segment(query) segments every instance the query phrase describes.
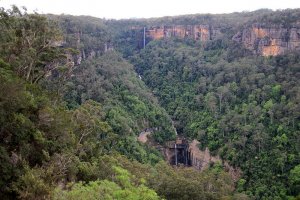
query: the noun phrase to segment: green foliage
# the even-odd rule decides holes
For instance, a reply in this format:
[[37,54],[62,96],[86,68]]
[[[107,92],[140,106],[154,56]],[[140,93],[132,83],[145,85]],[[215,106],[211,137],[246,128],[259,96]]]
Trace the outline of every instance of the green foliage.
[[[124,154],[133,159],[137,159],[145,163],[150,162],[153,164],[161,160],[160,154],[150,148],[146,148],[138,144],[135,138],[127,136],[117,138],[110,125],[106,120],[106,114],[103,110],[101,104],[91,100],[86,101],[76,109],[71,111],[66,109],[60,101],[48,95],[38,85],[27,85],[10,71],[8,70],[6,74],[0,75],[1,83],[0,100],[0,104],[2,135],[4,142],[0,145],[1,155],[1,163],[0,167],[3,174],[0,181],[2,195],[13,197],[17,195],[21,198],[26,199],[46,199],[51,196],[53,188],[60,181],[65,179],[89,181],[107,177],[107,174],[98,174],[104,169],[107,162],[99,162],[102,164],[97,164],[96,158],[105,154],[109,154],[116,150],[122,153],[127,150]],[[141,186],[143,192],[148,190]],[[122,146],[119,144],[125,141]]]
[[191,139],[197,139],[201,142],[200,148],[208,147],[213,153],[218,154],[235,166],[242,167],[244,184],[237,191],[245,191],[259,199],[278,198],[287,198],[287,194],[294,194],[288,188],[289,183],[287,179],[289,171],[299,162],[299,142],[299,95],[295,95],[299,89],[299,82],[298,73],[293,73],[293,66],[300,63],[299,55],[295,54],[292,60],[290,55],[271,58],[266,58],[250,55],[243,57],[232,59],[227,56],[233,43],[223,41],[226,45],[219,45],[209,48],[195,45],[179,39],[168,39],[150,42],[145,49],[131,59],[138,73],[142,75],[144,81],[152,89],[162,105],[171,116],[179,133]]
[[164,163],[160,163],[155,166],[156,171],[152,175],[151,179],[149,181],[151,186],[156,190],[159,195],[161,195],[167,199],[218,199],[227,198],[231,195],[233,183],[232,184],[231,180],[228,175],[221,171],[216,172],[216,170],[200,172],[192,168],[187,168],[181,167],[177,168],[173,168],[169,166]]
[[69,15],[62,15],[58,16],[52,15],[47,15],[47,18],[57,22],[59,26],[64,33],[65,42],[64,46],[74,48],[81,54],[90,55],[91,52],[103,52],[105,44],[109,42],[111,38],[110,33],[106,24],[104,20],[88,16],[82,16],[78,17]]
[[1,30],[0,37],[0,55],[4,61],[9,62],[16,74],[32,83],[38,82],[54,71],[64,68],[67,63],[65,53],[66,53],[64,48],[58,48],[57,43],[62,41],[62,35],[56,24],[48,20],[43,16],[36,14],[28,14],[19,10],[16,6],[9,10],[0,9],[1,14],[0,23]]
[[161,199],[154,190],[150,189],[143,184],[135,185],[132,181],[130,177],[132,176],[128,171],[120,167],[113,167],[114,173],[115,171],[114,177],[114,181],[105,180],[99,181],[90,182],[87,184],[83,184],[82,182],[76,183],[70,186],[69,190],[62,190],[58,188],[55,191],[53,199],[60,200],[69,200],[78,199],[82,200],[87,199],[100,199],[98,200],[107,199],[119,199],[136,200],[140,200],[147,199],[152,200]]
[[[1,82],[0,101],[0,110],[1,116],[0,120],[1,132],[1,137],[4,141],[1,144],[1,171],[4,172],[4,176],[1,176],[1,193],[5,195],[12,192],[12,183],[16,181],[20,183],[16,185],[14,191],[25,198],[30,199],[41,194],[46,195],[49,193],[47,186],[52,182],[45,183],[39,176],[43,174],[39,168],[35,169],[31,169],[31,167],[43,165],[46,162],[52,162],[56,154],[59,154],[68,149],[73,147],[72,137],[74,136],[71,130],[72,125],[68,119],[68,113],[61,105],[53,106],[48,95],[38,86],[28,85],[10,72],[10,76],[0,75]],[[52,178],[62,175],[59,173]]]
[[237,184],[237,186],[236,190],[239,192],[243,191],[245,188],[244,189],[246,181],[245,179],[240,179]]
[[16,182],[14,186],[16,191],[19,195],[19,198],[24,199],[49,199],[51,191],[53,190],[53,186],[49,185],[49,182],[46,182],[44,178],[45,178],[45,172],[43,169],[39,168],[34,168],[30,169],[26,166],[24,175],[23,175],[19,178],[18,182]]
[[[161,199],[158,195],[167,199],[299,199],[299,130],[300,126],[299,69],[300,57],[298,53],[266,58],[255,56],[231,39],[241,26],[248,26],[256,22],[279,24],[289,28],[299,17],[298,10],[287,10],[273,12],[269,10],[221,15],[195,15],[144,20],[102,20],[90,17],[61,16],[28,14],[13,6],[10,10],[0,9],[0,139],[0,196],[4,199]],[[137,134],[146,129],[150,129],[156,142],[162,143],[175,138],[173,123],[180,135],[199,140],[201,148],[208,147],[213,154],[219,154],[232,165],[241,168],[244,176],[238,181],[234,195],[234,184],[220,164],[216,164],[204,172],[182,167],[173,168],[162,161],[162,154],[155,149],[137,142]],[[220,29],[221,37],[206,43],[195,42],[189,39],[172,38],[150,42],[142,51],[139,37],[141,32],[133,26],[150,26],[159,24],[170,25],[209,24]],[[107,48],[113,46],[123,54]]]
[[120,57],[121,56],[114,52],[110,52],[91,61],[86,61],[74,71],[75,76],[68,85],[70,86],[67,91],[65,99],[69,102],[70,107],[75,104],[79,105],[89,99],[99,102],[103,105],[104,112],[106,113],[105,118],[115,133],[121,136],[136,135],[144,129],[147,128],[155,128],[161,132],[162,142],[170,139],[174,137],[174,133],[171,122],[167,114],[157,103],[155,98],[150,93],[141,80],[138,79],[137,75],[133,70],[133,66]]
[[289,175],[289,181],[291,189],[293,193],[293,194],[298,195],[299,195],[300,187],[300,165],[295,166],[290,172]]

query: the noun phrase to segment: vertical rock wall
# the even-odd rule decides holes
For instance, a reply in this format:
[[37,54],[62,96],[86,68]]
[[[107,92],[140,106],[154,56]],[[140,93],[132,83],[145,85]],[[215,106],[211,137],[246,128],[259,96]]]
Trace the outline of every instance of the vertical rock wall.
[[300,51],[300,27],[296,27],[284,28],[278,25],[269,25],[269,26],[258,24],[253,24],[252,27],[246,28],[234,35],[233,40],[240,42],[248,49],[253,51],[253,53],[264,56],[272,56],[281,55],[288,52],[293,51]]
[[150,39],[151,40],[156,40],[164,38],[169,38],[173,37],[182,38],[191,38],[196,40],[205,41],[203,42],[208,41],[214,39],[220,32],[219,30],[212,27],[208,25],[185,25],[187,26],[181,25],[176,25],[172,26],[163,26],[151,27],[146,29],[146,37]]

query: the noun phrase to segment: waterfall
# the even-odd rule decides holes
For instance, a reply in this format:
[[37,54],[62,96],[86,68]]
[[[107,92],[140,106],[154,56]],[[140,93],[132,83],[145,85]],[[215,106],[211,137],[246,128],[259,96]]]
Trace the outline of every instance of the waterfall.
[[187,167],[188,163],[188,150],[186,146],[184,150],[185,150],[185,164]]
[[172,119],[172,126],[174,129],[176,136],[178,135],[177,130],[174,125],[174,121]]
[[146,32],[145,34],[146,30],[146,27],[144,27],[143,34],[143,48],[145,48],[146,42],[146,36],[145,38]]
[[177,160],[177,145],[175,141],[175,165],[177,166],[178,161]]

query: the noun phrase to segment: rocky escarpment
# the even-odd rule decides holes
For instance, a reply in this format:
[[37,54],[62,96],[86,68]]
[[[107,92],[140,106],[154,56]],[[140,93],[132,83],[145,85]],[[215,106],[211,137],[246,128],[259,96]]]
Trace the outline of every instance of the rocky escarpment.
[[250,27],[246,28],[234,35],[233,40],[241,43],[248,49],[252,51],[256,54],[264,56],[274,56],[283,54],[292,51],[300,51],[300,26],[295,25],[288,28],[285,28],[279,25],[270,25],[254,24]]
[[241,177],[241,169],[230,166],[228,162],[223,160],[218,156],[212,156],[207,147],[205,150],[200,150],[198,146],[199,146],[199,141],[195,140],[188,142],[187,140],[178,137],[175,141],[168,141],[162,149],[163,154],[166,160],[172,165],[178,165],[191,166],[200,171],[203,171],[207,169],[211,166],[217,164],[222,164],[225,171],[229,172],[233,180],[236,181]]
[[218,156],[212,156],[208,148],[204,148],[206,149],[203,151],[200,150],[198,146],[199,145],[199,141],[195,140],[193,140],[189,146],[189,151],[191,154],[191,159],[193,167],[201,171],[202,171],[208,168],[211,164],[222,163],[224,167],[225,171],[229,172],[230,175],[233,180],[236,181],[241,177],[241,171],[239,168],[235,168],[228,163],[228,162],[223,160]]
[[220,32],[219,30],[209,25],[175,25],[173,26],[162,26],[146,28],[145,31],[146,37],[153,39],[169,38],[172,37],[185,38],[187,37],[195,39],[195,40],[206,41],[214,39]]
[[[292,25],[288,28],[284,27],[281,25],[265,25],[257,23],[249,27],[245,28],[237,33],[233,36],[232,40],[243,44],[246,48],[250,50],[255,54],[265,56],[272,56],[281,55],[293,51],[300,51],[300,25]],[[152,40],[156,40],[166,38],[170,38],[174,37],[181,38],[189,38],[200,41],[204,42],[220,38],[221,34],[220,28],[217,28],[210,25],[176,25],[172,26],[154,26],[145,28],[143,32],[145,37],[138,37],[144,39],[145,45]],[[134,29],[138,29],[142,30],[142,28],[134,27]]]
[[91,43],[88,41],[83,41],[83,38],[88,38],[80,31],[77,32],[68,34],[69,38],[72,38],[72,40],[64,43],[68,46],[70,46],[78,51],[78,54],[70,56],[69,57],[74,63],[76,65],[80,65],[82,61],[89,59],[92,59],[99,56],[108,51],[110,51],[114,49],[112,43],[109,41],[102,41],[100,42],[98,38],[93,38],[90,36],[93,40],[98,41],[88,45],[83,45],[86,43]]

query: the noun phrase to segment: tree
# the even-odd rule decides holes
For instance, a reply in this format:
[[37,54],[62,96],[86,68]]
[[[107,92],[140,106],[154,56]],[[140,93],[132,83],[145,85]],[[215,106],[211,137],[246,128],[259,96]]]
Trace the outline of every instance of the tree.
[[89,199],[96,199],[103,200],[101,199],[134,200],[145,200],[143,199],[156,200],[161,199],[154,190],[150,189],[143,184],[138,185],[133,183],[131,177],[132,175],[126,170],[120,167],[113,167],[115,173],[114,177],[112,181],[106,180],[90,182],[86,184],[80,182],[69,186],[69,190],[64,190],[57,188],[54,195],[54,200],[72,200],[78,199],[82,200]]
[[223,86],[221,86],[217,88],[217,92],[216,93],[219,98],[219,111],[221,114],[222,110],[222,102],[227,94],[228,94],[229,90],[229,86],[227,85]]
[[298,195],[299,195],[300,187],[300,165],[295,166],[290,172],[289,175],[289,183],[291,187],[292,192],[295,196]]
[[0,24],[1,28],[0,43],[0,54],[4,61],[11,63],[12,67],[19,76],[32,83],[36,83],[48,75],[55,70],[60,70],[62,74],[64,69],[67,73],[72,66],[68,60],[66,55],[67,53],[65,49],[59,47],[63,40],[62,34],[55,23],[40,15],[36,14],[29,14],[21,12],[17,7],[13,7],[12,10],[7,10],[1,9],[1,13]]
[[207,96],[206,94],[205,99],[206,105],[212,113],[216,113],[215,112],[217,108],[217,100],[214,94],[215,93],[207,93]]

